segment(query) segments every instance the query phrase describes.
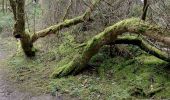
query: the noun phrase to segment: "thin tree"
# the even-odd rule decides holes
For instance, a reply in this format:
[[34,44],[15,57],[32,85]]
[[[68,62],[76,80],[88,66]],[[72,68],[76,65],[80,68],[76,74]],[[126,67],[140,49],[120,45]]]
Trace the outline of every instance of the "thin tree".
[[147,12],[149,5],[147,0],[144,0],[143,3],[144,4],[143,7],[143,13],[141,19],[145,21],[146,20]]

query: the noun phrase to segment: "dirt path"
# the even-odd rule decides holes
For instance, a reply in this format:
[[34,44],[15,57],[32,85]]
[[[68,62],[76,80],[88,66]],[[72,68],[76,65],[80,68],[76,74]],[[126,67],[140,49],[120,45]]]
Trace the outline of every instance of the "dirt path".
[[26,93],[20,92],[13,88],[15,86],[9,85],[9,83],[5,80],[4,76],[5,77],[7,73],[5,67],[4,65],[3,67],[3,61],[4,63],[6,59],[11,55],[12,49],[10,51],[9,49],[7,50],[6,46],[8,46],[7,43],[9,42],[4,43],[3,41],[5,40],[0,36],[0,100],[62,100],[62,99],[58,97],[54,97],[48,94],[34,97],[30,95],[32,94],[30,93]]

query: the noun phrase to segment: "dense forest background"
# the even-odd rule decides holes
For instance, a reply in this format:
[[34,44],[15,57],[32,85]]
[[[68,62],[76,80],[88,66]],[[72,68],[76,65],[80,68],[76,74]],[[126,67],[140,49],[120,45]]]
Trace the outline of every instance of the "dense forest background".
[[[36,53],[35,57],[31,58],[26,57],[23,52],[19,40],[13,37],[14,24],[15,24],[14,16],[9,0],[0,0],[0,40],[2,45],[5,49],[6,55],[8,54],[8,58],[1,63],[8,69],[7,78],[9,82],[15,85],[16,90],[29,92],[34,95],[50,94],[54,96],[59,96],[65,100],[70,99],[96,100],[129,99],[166,99],[170,98],[170,71],[168,59],[169,57],[169,45],[165,45],[156,39],[143,36],[148,44],[160,49],[160,51],[165,51],[167,55],[167,60],[159,59],[159,54],[156,58],[153,53],[143,51],[139,46],[124,44],[110,44],[101,47],[98,53],[93,56],[87,64],[85,69],[74,76],[73,75],[59,78],[56,74],[61,70],[63,65],[69,64],[73,59],[77,53],[82,53],[83,51],[84,44],[101,32],[104,32],[105,28],[113,25],[118,22],[122,21],[129,18],[138,18],[140,19],[143,14],[144,4],[142,0],[102,0],[93,7],[95,0],[25,0],[25,32],[28,32],[31,36],[51,26],[60,24],[60,23],[69,21],[69,19],[73,19],[84,14],[87,9],[93,9],[89,19],[82,22],[54,32],[48,31],[49,35],[43,38],[38,39],[34,44]],[[150,25],[156,25],[165,30],[170,30],[170,0],[147,0],[148,6],[146,19],[145,21]],[[134,35],[129,32],[124,36],[137,37]],[[164,30],[161,35],[169,36],[169,33],[164,33]],[[59,66],[61,69],[58,70]],[[65,76],[65,74],[61,75]]]

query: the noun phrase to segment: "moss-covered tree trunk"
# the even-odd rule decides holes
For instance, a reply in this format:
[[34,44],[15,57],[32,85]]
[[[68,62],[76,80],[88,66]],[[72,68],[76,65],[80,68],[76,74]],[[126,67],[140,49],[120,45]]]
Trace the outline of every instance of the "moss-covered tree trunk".
[[94,1],[90,7],[85,11],[85,13],[79,16],[72,19],[66,20],[65,21],[55,25],[49,27],[43,30],[39,31],[32,35],[25,33],[25,14],[24,10],[25,0],[8,0],[10,1],[10,5],[12,9],[14,17],[14,19],[16,22],[14,26],[14,31],[13,33],[15,38],[19,39],[21,42],[22,48],[25,54],[29,57],[31,57],[35,55],[35,52],[33,50],[33,43],[40,38],[41,38],[53,33],[54,34],[58,31],[62,29],[67,28],[71,26],[76,25],[85,21],[89,20],[91,14],[94,9],[101,0],[94,0]]
[[19,0],[13,1],[15,0],[10,0],[10,4],[12,8],[14,16],[15,22],[13,34],[15,38],[19,39],[21,43],[21,46],[26,56],[31,57],[35,55],[35,52],[33,50],[33,42],[31,42],[31,40],[30,35],[25,32],[25,6],[24,8],[25,4],[25,0]]
[[[127,19],[119,22],[107,28],[102,32],[97,35],[87,42],[86,46],[84,48],[84,52],[83,50],[82,54],[77,54],[72,61],[71,61],[67,64],[56,69],[52,75],[52,77],[58,77],[65,76],[69,74],[75,74],[82,70],[84,68],[91,58],[91,57],[95,55],[103,45],[106,45],[114,42],[118,39],[118,35],[122,35],[124,33],[131,32],[129,33],[141,34],[152,38],[154,37],[157,41],[161,41],[162,42],[166,40],[166,38],[164,38],[160,35],[157,35],[165,32],[163,31],[162,31],[160,27],[156,26],[153,26],[145,22],[140,19],[136,18],[130,18],[132,19]],[[156,56],[163,60],[168,61],[170,61],[170,58],[169,58],[167,53],[161,51],[156,48],[153,48],[148,44],[144,42],[140,42],[142,43],[138,43],[135,45],[139,45],[143,50],[148,51],[152,51],[152,53],[151,54]],[[165,44],[169,44],[169,42],[165,41],[168,42]],[[162,40],[163,39],[165,40]]]
[[33,43],[31,41],[30,35],[26,33],[25,32],[25,0],[16,0],[16,12],[17,18],[15,30],[16,32],[16,36],[17,34],[20,35],[19,38],[21,42],[21,45],[25,54],[29,57],[31,57],[35,55],[35,52],[33,50]]

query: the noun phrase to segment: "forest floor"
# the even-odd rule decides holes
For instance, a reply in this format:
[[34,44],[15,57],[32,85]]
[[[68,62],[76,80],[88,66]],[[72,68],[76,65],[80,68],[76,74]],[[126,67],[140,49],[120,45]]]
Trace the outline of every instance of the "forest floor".
[[10,82],[9,78],[7,78],[9,73],[8,66],[5,66],[8,64],[5,64],[9,58],[13,56],[16,52],[16,40],[15,40],[12,38],[6,37],[2,37],[4,36],[0,35],[0,100],[56,100],[56,99],[57,98],[57,100],[62,100],[59,98],[61,97],[56,97],[52,96],[49,94],[45,94],[37,96],[34,96],[30,93],[26,91],[20,91],[16,88],[14,84]]
[[69,33],[62,33],[61,42],[55,37],[53,36],[42,39],[35,44],[35,46],[38,50],[35,58],[31,59],[26,58],[22,53],[22,52],[17,50],[17,41],[10,36],[0,35],[0,96],[0,100],[57,100],[74,100],[78,99],[85,100],[102,100],[125,99],[166,99],[170,98],[170,71],[169,64],[153,56],[147,54],[141,51],[133,46],[129,46],[128,48],[131,52],[140,53],[131,58],[119,56],[110,57],[108,51],[108,47],[103,47],[98,54],[93,57],[89,63],[92,66],[88,69],[75,76],[71,76],[60,78],[52,79],[50,76],[56,67],[62,66],[68,63],[72,58],[74,54],[74,49],[78,44],[76,43],[73,35]]

